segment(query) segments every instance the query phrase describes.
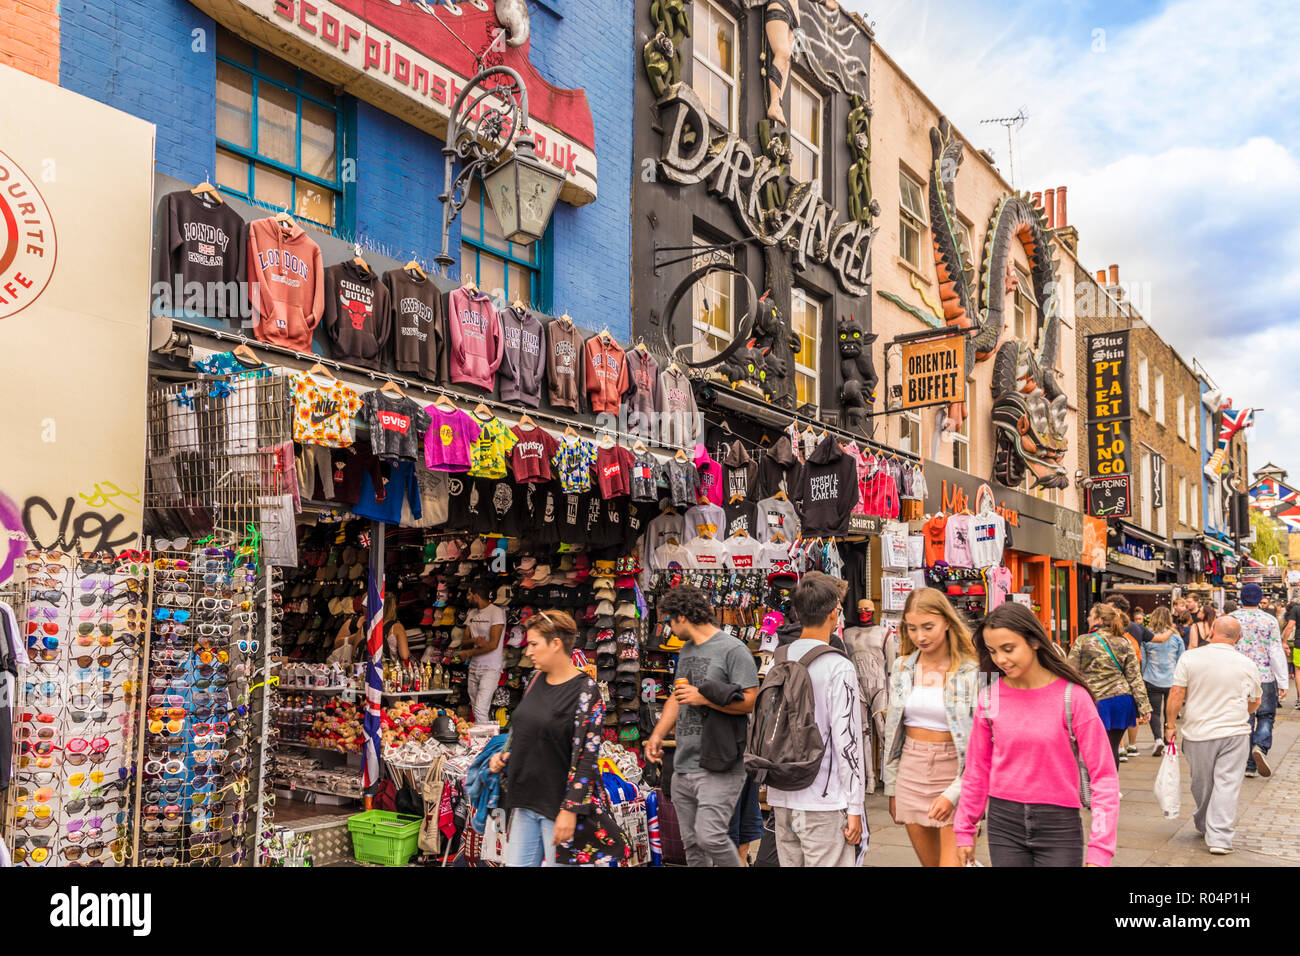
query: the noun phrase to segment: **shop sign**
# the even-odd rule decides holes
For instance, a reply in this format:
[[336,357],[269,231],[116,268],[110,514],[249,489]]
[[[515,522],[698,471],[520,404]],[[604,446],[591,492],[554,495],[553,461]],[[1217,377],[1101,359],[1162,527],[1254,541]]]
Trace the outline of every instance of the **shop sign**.
[[[530,125],[538,156],[566,174],[560,198],[577,206],[596,200],[596,163],[592,114],[584,90],[561,89],[550,84],[531,63],[527,39],[519,47],[500,42],[495,53],[486,50],[503,28],[494,9],[482,1],[454,4],[352,0],[190,0],[196,6],[239,35],[262,42],[307,69],[444,140],[453,103],[477,72],[475,53],[486,54],[486,64],[508,66],[520,74],[527,88]],[[441,184],[430,184],[431,197]]]
[[1118,518],[1131,516],[1131,475],[1124,475],[1119,477],[1093,478],[1087,490],[1087,510],[1089,515],[1100,518]]
[[839,222],[840,213],[821,197],[821,180],[793,185],[782,208],[765,214],[763,196],[768,186],[781,182],[783,170],[763,154],[756,158],[753,147],[734,132],[710,139],[695,132],[710,129],[710,116],[698,94],[685,84],[676,84],[657,104],[664,132],[659,167],[666,180],[685,186],[706,183],[708,191],[728,203],[738,224],[750,236],[768,247],[782,243],[792,250],[795,269],[804,271],[809,260],[829,266],[843,289],[851,295],[864,296],[870,293],[871,247],[877,228],[858,220]]
[[902,344],[902,399],[898,409],[908,409],[941,404],[946,405],[965,401],[965,337],[964,333]]
[[[6,411],[0,470],[0,584],[11,578],[24,548],[118,552],[139,544],[143,513],[154,127],[149,123],[13,69],[0,70],[0,205],[0,302],[0,353],[9,358],[0,377],[0,404]],[[112,143],[112,150],[87,150],[86,143]],[[58,225],[58,268],[55,264],[54,222]],[[105,225],[111,224],[111,241],[105,241]]]
[[1061,520],[1062,509],[1052,503],[999,485],[995,486],[973,475],[927,459],[924,464],[927,486],[925,509],[928,513],[942,512],[948,514],[963,512],[978,513],[991,509],[1002,516],[1010,529],[1014,529],[1012,547],[1017,551],[1072,561],[1078,560],[1079,545],[1073,541],[1065,542],[1056,527]]
[[1131,423],[1128,419],[1089,424],[1089,475],[1097,478],[1131,474]]
[[1088,515],[1083,515],[1082,547],[1080,563],[1099,571],[1106,571],[1107,551],[1106,545],[1108,528],[1106,520]]
[[1154,548],[1150,545],[1127,537],[1117,548],[1120,553],[1146,560],[1154,560],[1156,552]]
[[854,513],[850,515],[848,535],[879,535],[883,528],[883,519],[878,516]]
[[1108,559],[1111,563],[1154,574],[1157,567],[1156,561],[1133,556],[1125,553],[1116,548],[1108,549]]
[[1128,331],[1087,336],[1089,402],[1087,413],[1090,476],[1096,478],[1131,474],[1131,443],[1130,424],[1131,410],[1128,373]]
[[1164,506],[1163,480],[1164,476],[1164,460],[1162,456],[1152,451],[1151,457],[1152,479],[1151,491],[1153,509],[1158,509]]

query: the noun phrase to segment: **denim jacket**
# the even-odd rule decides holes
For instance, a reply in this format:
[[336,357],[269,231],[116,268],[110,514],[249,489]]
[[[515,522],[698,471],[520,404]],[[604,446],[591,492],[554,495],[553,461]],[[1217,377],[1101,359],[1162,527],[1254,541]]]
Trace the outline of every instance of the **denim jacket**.
[[[949,727],[958,755],[959,766],[958,775],[942,794],[955,808],[960,795],[961,778],[976,705],[979,676],[977,662],[965,659],[945,682],[943,697]],[[903,718],[904,707],[913,687],[915,667],[920,651],[916,651],[904,658],[897,658],[890,677],[889,701],[885,724],[883,776],[885,795],[893,796],[905,737]]]

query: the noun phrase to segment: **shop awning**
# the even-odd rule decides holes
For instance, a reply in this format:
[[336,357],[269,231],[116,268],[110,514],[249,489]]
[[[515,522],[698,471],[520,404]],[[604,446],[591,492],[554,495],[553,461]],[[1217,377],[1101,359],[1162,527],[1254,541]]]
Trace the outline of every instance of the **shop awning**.
[[1155,547],[1166,549],[1170,548],[1171,544],[1169,540],[1123,520],[1116,523],[1124,534],[1150,544]]
[[1212,538],[1207,537],[1202,539],[1202,543],[1212,551],[1222,556],[1228,557],[1237,555],[1237,551],[1231,546]]

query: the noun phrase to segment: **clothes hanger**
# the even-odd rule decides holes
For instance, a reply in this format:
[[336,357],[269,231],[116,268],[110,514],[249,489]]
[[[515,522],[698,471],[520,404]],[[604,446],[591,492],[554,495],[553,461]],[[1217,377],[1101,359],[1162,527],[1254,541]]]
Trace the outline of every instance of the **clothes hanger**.
[[639,454],[647,452],[648,448],[640,438],[638,438],[632,447],[633,451]]
[[566,439],[572,439],[576,441],[579,437],[578,433],[574,430],[572,426],[566,426],[563,436]]
[[572,328],[573,324],[573,320],[567,311],[564,311],[558,320],[565,326],[566,330]]
[[684,450],[684,449],[679,448],[674,456],[677,461],[682,462],[686,462],[689,460]]
[[783,489],[779,489],[774,493],[773,497],[779,500],[788,501],[789,499],[786,493]]
[[439,394],[433,404],[441,410],[456,411],[456,406],[446,394]]
[[351,262],[367,273],[372,271],[363,256],[360,244],[354,244],[354,257]]
[[524,413],[519,420],[518,427],[530,430],[534,429],[538,427],[535,422],[528,413]]
[[747,531],[742,528],[737,528],[728,535],[728,539],[736,537],[748,537]]
[[236,359],[247,364],[251,367],[259,367],[263,365],[262,361],[260,360],[247,344],[242,343],[230,352]]
[[208,179],[208,171],[205,170],[205,180],[190,190],[191,194],[196,196],[205,195],[209,196],[218,204],[222,204],[224,201],[214,185]]
[[610,448],[616,446],[612,435],[607,431],[603,436],[600,443],[600,448]]
[[494,417],[493,412],[484,404],[480,402],[473,411],[474,416],[483,421],[487,421]]
[[274,219],[281,226],[283,230],[287,232],[291,231],[296,225],[295,221],[288,211],[288,207],[286,205],[282,210],[275,215]]
[[403,399],[407,397],[400,387],[392,380],[388,380],[380,387],[380,391],[385,393],[394,394]]
[[339,380],[320,362],[318,361],[308,369],[308,374],[327,378],[336,382]]
[[478,287],[476,281],[471,277],[466,277],[462,283],[462,288],[474,293],[478,293]]
[[773,533],[768,542],[783,543],[788,543],[788,540],[784,534],[780,531]]
[[409,273],[414,273],[422,280],[427,280],[427,275],[413,255],[412,259],[403,266],[403,270]]

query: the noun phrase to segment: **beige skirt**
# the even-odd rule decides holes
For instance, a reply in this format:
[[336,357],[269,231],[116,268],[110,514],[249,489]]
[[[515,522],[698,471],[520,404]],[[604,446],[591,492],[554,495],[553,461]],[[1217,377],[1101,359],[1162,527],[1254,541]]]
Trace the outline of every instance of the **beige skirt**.
[[895,787],[895,815],[899,824],[914,824],[936,828],[952,825],[952,820],[942,823],[928,817],[931,804],[959,777],[959,759],[957,749],[954,742],[922,742],[909,737],[904,740]]

